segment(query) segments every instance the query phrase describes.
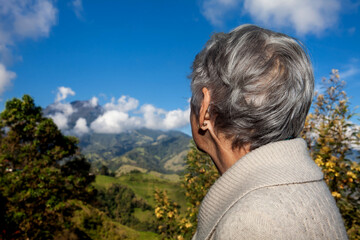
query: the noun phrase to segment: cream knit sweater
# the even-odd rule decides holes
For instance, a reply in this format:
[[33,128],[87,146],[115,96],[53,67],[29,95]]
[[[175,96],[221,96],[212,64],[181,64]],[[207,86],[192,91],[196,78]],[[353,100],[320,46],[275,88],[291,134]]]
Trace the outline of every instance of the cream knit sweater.
[[321,171],[310,157],[304,140],[299,138],[294,140],[282,141],[268,144],[252,151],[239,160],[218,179],[210,189],[201,204],[198,217],[198,229],[192,240],[210,239],[214,240],[241,239],[348,239],[341,216],[334,200],[323,179],[323,175]]

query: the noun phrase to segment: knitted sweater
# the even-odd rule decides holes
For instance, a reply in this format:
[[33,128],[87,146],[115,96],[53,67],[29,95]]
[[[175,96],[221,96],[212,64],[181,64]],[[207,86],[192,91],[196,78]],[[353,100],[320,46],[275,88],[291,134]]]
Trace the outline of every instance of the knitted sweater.
[[293,140],[281,141],[268,144],[252,151],[240,159],[215,182],[201,203],[198,216],[198,228],[192,240],[200,240],[209,239],[213,240],[242,239],[348,239],[341,216],[334,200],[324,181],[322,172],[310,157],[304,139],[298,138]]

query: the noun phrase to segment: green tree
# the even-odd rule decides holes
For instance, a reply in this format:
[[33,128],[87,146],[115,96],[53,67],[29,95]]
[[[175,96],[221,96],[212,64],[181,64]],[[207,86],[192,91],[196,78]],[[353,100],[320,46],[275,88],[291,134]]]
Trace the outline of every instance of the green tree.
[[149,226],[143,226],[139,220],[134,216],[134,212],[137,207],[143,210],[151,210],[151,206],[147,202],[141,198],[136,197],[135,192],[128,187],[120,184],[114,183],[107,189],[99,190],[97,198],[99,207],[97,207],[109,216],[109,217],[122,224],[135,228],[139,230],[150,230],[146,228],[151,228],[151,224],[145,224]]
[[219,173],[211,159],[209,155],[197,149],[193,140],[191,147],[186,157],[186,168],[184,176],[182,185],[186,191],[186,196],[188,207],[186,213],[185,219],[182,220],[181,225],[182,232],[185,239],[189,239],[195,233],[197,226],[197,217],[200,204],[209,189],[213,184],[219,177]]
[[108,167],[104,165],[102,165],[99,171],[99,174],[102,175],[109,176],[110,175]]
[[3,211],[0,237],[7,239],[52,239],[54,235],[65,230],[71,229],[71,217],[75,208],[70,199],[79,199],[85,201],[92,198],[94,191],[90,184],[95,178],[89,175],[90,165],[80,153],[77,144],[77,138],[64,136],[59,130],[52,120],[42,116],[42,109],[34,104],[33,98],[25,94],[22,99],[13,99],[7,102],[5,109],[0,115],[0,189],[1,195],[0,210]]
[[312,156],[315,161],[322,169],[326,183],[335,199],[342,215],[350,239],[360,239],[360,165],[349,158],[352,154],[352,148],[359,144],[359,131],[351,121],[354,114],[350,109],[348,98],[344,90],[345,82],[341,80],[337,70],[333,70],[329,79],[323,78],[323,84],[325,88],[324,93],[317,93],[314,102],[314,109],[313,113],[308,115],[304,129],[303,136],[307,142]]
[[157,232],[160,233],[163,239],[181,239],[180,230],[180,225],[179,206],[177,203],[172,201],[168,196],[167,192],[156,189],[154,194],[156,203],[155,210],[155,215],[157,219]]
[[157,191],[155,194],[155,199],[157,206],[155,210],[155,214],[159,221],[159,227],[158,231],[167,239],[191,239],[197,228],[197,217],[200,204],[209,189],[219,176],[218,172],[210,157],[206,153],[199,151],[196,147],[193,141],[191,147],[186,157],[186,169],[183,178],[182,187],[185,189],[188,208],[186,209],[185,216],[181,218],[177,208],[177,204],[171,201],[165,192]]

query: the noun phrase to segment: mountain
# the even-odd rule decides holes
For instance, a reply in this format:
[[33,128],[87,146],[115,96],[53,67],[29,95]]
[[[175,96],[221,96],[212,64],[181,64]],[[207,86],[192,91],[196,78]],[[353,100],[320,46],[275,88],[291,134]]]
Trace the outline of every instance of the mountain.
[[[78,135],[80,148],[82,152],[91,163],[95,169],[99,169],[104,165],[110,170],[118,175],[135,169],[140,171],[153,170],[162,173],[180,173],[184,168],[185,163],[184,159],[189,149],[189,145],[191,137],[179,131],[165,131],[142,128],[140,129],[130,130],[117,134],[96,133],[90,130],[87,134]],[[66,129],[62,130],[65,134],[70,135],[76,134],[68,129],[73,129],[77,121],[81,118],[85,119],[87,124],[92,122],[105,112],[102,106],[86,101],[75,101],[70,103],[55,103],[46,107],[43,111],[44,115],[54,118],[61,116],[66,119]]]
[[90,103],[92,102],[86,101],[72,101],[74,102],[63,104],[65,103],[55,103],[50,105],[46,107],[43,111],[44,116],[54,116],[57,114],[62,114],[67,118],[68,128],[71,129],[75,126],[76,122],[79,118],[84,118],[87,123],[91,123],[101,115],[105,112],[102,106],[95,104]]
[[107,166],[110,170],[118,175],[135,169],[140,170],[152,170],[163,173],[180,173],[184,168],[185,163],[184,159],[189,149],[190,137],[187,135],[178,131],[170,131],[166,132],[157,130],[144,129],[134,130],[118,134],[91,134],[81,137],[79,144],[82,152],[95,168],[99,168],[103,165]]

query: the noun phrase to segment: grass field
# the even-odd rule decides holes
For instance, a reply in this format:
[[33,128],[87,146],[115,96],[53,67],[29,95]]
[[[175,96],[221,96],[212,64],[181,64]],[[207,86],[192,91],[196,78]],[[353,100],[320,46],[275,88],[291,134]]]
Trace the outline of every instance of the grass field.
[[96,176],[96,180],[94,184],[96,188],[106,188],[110,187],[112,183],[117,183],[125,185],[129,187],[134,191],[136,195],[142,198],[147,201],[147,203],[154,207],[155,206],[154,197],[154,193],[155,189],[166,190],[171,199],[179,204],[180,208],[180,211],[185,210],[186,208],[185,192],[181,186],[181,183],[178,176],[160,174],[155,172],[143,173],[138,172],[136,173],[129,173],[116,178],[114,177],[100,175]]

